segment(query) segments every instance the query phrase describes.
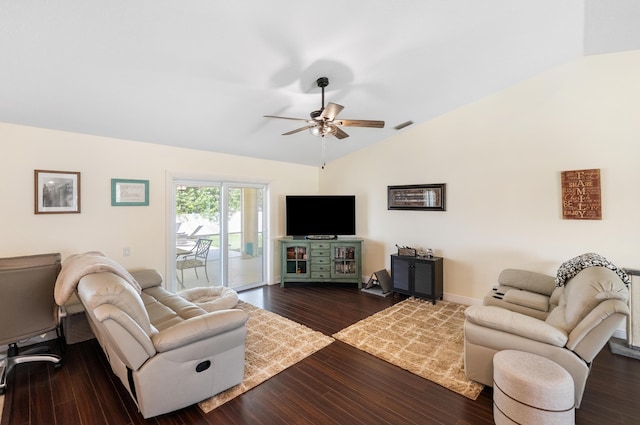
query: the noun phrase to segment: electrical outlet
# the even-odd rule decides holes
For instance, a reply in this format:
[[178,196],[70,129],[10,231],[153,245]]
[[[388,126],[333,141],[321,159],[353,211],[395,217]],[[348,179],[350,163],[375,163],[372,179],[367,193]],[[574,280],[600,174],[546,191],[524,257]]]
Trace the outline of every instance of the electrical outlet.
[[129,247],[124,247],[123,250],[123,256],[126,257],[130,256],[131,255],[131,251]]

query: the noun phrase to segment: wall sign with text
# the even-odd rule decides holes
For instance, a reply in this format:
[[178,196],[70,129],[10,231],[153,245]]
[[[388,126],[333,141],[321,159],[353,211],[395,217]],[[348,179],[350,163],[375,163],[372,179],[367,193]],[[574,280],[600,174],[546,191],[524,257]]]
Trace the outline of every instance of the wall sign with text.
[[149,180],[112,179],[111,182],[112,191],[111,198],[111,206],[149,206]]
[[588,169],[582,170],[565,171],[561,172],[562,204],[562,211],[563,219],[594,220],[602,220],[602,214],[601,192],[600,175],[600,169]]

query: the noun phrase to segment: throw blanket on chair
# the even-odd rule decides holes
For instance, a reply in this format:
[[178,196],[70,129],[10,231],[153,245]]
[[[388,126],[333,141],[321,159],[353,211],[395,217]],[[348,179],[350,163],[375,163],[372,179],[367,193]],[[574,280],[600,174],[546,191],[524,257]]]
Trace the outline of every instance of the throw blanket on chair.
[[129,272],[117,262],[105,256],[101,252],[94,251],[71,255],[63,263],[55,285],[54,296],[55,300],[58,305],[62,305],[66,303],[74,292],[79,281],[85,276],[92,273],[109,272],[116,274],[125,280],[134,287],[137,292],[141,294],[141,287]]
[[615,272],[628,287],[631,281],[628,275],[621,269],[616,266],[604,257],[594,253],[586,253],[571,259],[563,263],[558,270],[555,282],[557,287],[564,286],[565,282],[576,275],[585,268],[594,266],[605,267]]

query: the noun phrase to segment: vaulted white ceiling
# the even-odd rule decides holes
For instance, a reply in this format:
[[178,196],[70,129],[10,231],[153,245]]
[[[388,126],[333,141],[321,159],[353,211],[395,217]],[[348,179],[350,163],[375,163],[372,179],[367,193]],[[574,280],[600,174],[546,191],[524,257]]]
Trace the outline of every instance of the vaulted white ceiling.
[[[263,118],[265,114],[305,118],[320,106],[321,94],[314,81],[322,75],[330,79],[325,100],[346,106],[339,118],[385,120],[385,129],[344,127],[350,137],[342,140],[326,138],[326,162],[395,135],[394,127],[409,120],[419,124],[585,54],[585,40],[593,44],[607,38],[607,20],[598,18],[606,8],[604,0],[452,0],[367,0],[304,2],[297,0],[246,1],[182,0],[56,0],[0,0],[0,121],[61,130],[321,166],[321,140],[304,131],[286,137],[280,134],[301,126],[300,122]],[[586,21],[595,23],[596,31],[584,31]],[[606,45],[594,47],[598,53],[611,49]],[[626,0],[632,10],[640,11]]]

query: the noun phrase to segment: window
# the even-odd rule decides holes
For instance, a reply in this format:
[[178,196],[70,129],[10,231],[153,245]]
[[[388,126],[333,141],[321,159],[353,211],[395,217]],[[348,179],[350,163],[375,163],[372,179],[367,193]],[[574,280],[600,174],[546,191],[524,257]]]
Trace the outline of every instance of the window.
[[[266,220],[265,213],[266,185],[258,184],[174,178],[172,182],[172,195],[171,199],[175,228],[170,238],[173,251],[170,256],[177,263],[173,270],[172,289],[179,290],[186,288],[210,286],[224,286],[239,290],[261,285],[265,283],[266,255],[264,243],[267,239],[264,232]],[[199,239],[212,240],[211,245],[205,255],[195,258]]]

